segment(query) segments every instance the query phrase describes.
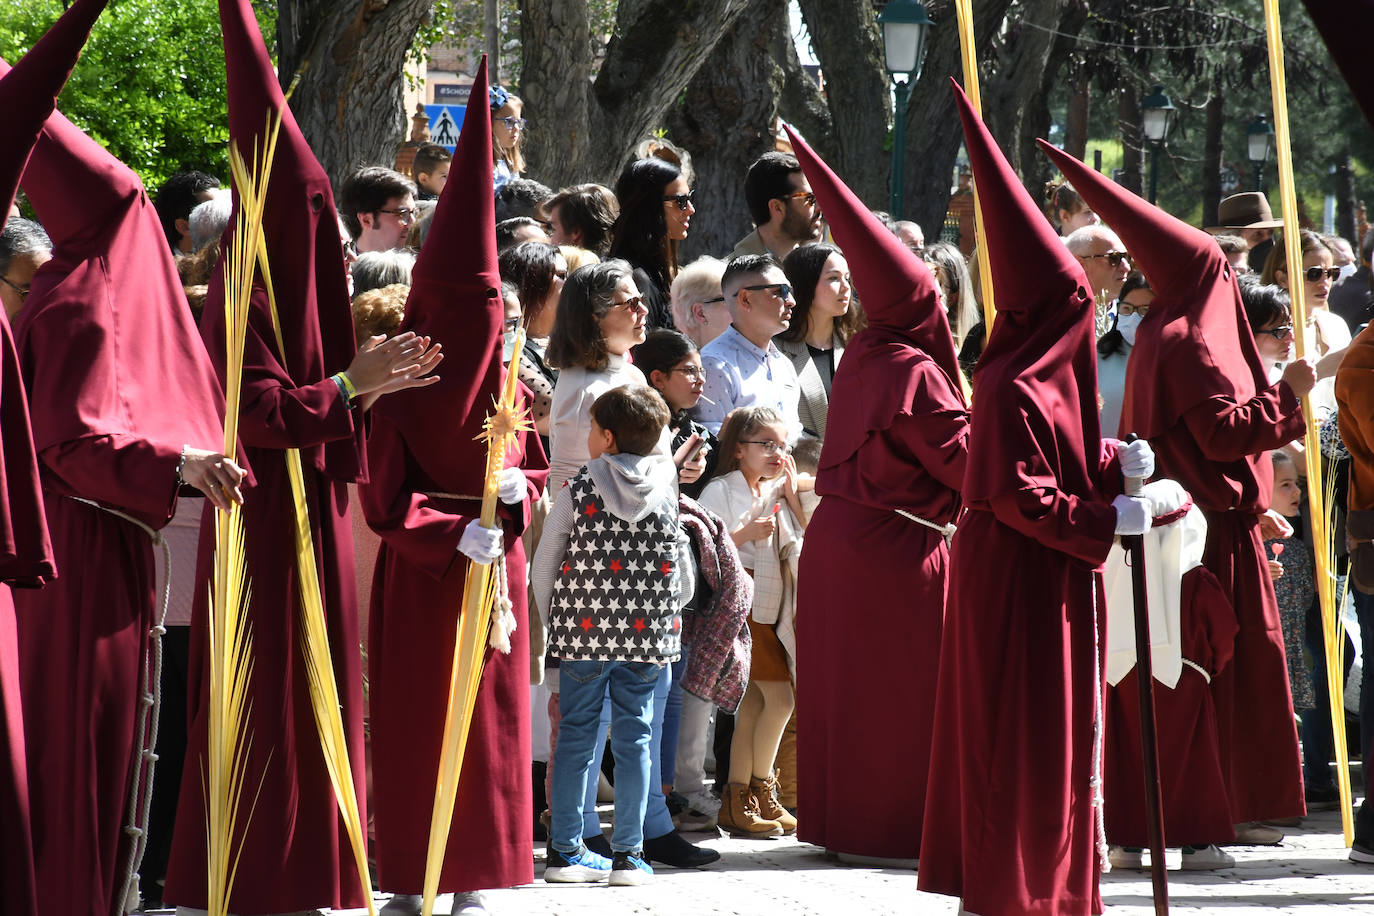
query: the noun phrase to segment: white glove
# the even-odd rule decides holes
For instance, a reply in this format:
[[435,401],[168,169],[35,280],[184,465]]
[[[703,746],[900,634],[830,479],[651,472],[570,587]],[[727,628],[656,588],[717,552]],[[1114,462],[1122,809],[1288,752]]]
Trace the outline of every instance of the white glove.
[[1118,460],[1123,476],[1129,478],[1147,479],[1153,475],[1155,462],[1153,450],[1145,439],[1138,439],[1133,442],[1122,444],[1118,451]]
[[1117,512],[1115,535],[1142,535],[1151,529],[1153,520],[1150,511],[1148,499],[1119,495],[1111,503]]
[[501,470],[499,477],[498,494],[501,502],[508,504],[517,504],[523,501],[527,491],[526,478],[522,470],[516,466]]
[[478,564],[490,564],[502,555],[503,531],[499,528],[487,528],[481,525],[480,521],[473,519],[463,531],[457,550]]

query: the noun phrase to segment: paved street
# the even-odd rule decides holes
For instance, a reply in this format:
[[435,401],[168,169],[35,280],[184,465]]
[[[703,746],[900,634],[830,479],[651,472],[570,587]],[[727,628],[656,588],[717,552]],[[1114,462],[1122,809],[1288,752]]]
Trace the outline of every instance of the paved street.
[[[700,916],[704,914],[816,916],[910,916],[958,912],[955,900],[917,893],[915,873],[839,867],[814,848],[789,839],[754,841],[719,838],[704,840],[723,854],[720,864],[698,871],[660,870],[651,886],[636,888],[545,884],[539,879],[532,886],[486,893],[491,916],[543,914],[550,916]],[[1305,827],[1292,830],[1282,846],[1231,848],[1237,867],[1216,873],[1170,871],[1171,912],[1177,914],[1300,914],[1304,916],[1374,913],[1374,867],[1349,864],[1341,842],[1339,819],[1333,811],[1309,816]],[[1103,877],[1103,898],[1110,916],[1147,916],[1153,912],[1148,872],[1115,872]],[[437,912],[448,913],[448,898],[441,898]]]

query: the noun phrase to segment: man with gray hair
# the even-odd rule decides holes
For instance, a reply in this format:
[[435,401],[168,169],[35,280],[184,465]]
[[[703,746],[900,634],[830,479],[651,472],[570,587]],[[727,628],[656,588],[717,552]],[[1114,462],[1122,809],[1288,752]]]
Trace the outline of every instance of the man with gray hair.
[[722,277],[722,290],[731,319],[730,327],[700,350],[706,377],[702,397],[692,412],[692,417],[717,434],[727,415],[737,407],[764,406],[777,410],[787,425],[789,442],[795,442],[802,430],[799,414],[800,386],[791,360],[771,340],[787,326],[795,304],[792,289],[778,261],[769,254],[739,256],[729,261]]
[[360,255],[353,266],[351,275],[353,283],[352,295],[353,299],[366,292],[395,284],[412,285],[412,271],[416,258],[414,253],[405,249],[393,249],[388,251],[366,252]]
[[671,286],[670,299],[674,325],[680,332],[689,337],[699,350],[724,332],[730,323],[731,317],[722,292],[721,282],[726,266],[725,262],[709,256],[703,256],[680,269]]
[[217,188],[209,192],[211,196],[194,207],[190,213],[189,225],[192,253],[198,253],[208,245],[219,240],[228,226],[232,212],[232,197],[228,189]]
[[19,217],[9,217],[0,233],[0,301],[9,320],[13,322],[28,296],[32,280],[38,269],[52,257],[52,244],[45,230],[38,223]]
[[1119,297],[1121,286],[1132,269],[1129,255],[1119,237],[1107,226],[1099,224],[1084,227],[1074,231],[1065,240],[1066,246],[1083,267],[1092,295],[1102,303],[1113,303]]

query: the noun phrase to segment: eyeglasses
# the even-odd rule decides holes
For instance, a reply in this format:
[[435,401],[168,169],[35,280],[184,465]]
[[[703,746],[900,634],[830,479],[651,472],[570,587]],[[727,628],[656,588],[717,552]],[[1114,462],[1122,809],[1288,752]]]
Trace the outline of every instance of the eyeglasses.
[[1282,340],[1293,335],[1294,329],[1292,325],[1286,325],[1268,329],[1261,329],[1256,332],[1258,334],[1265,334],[1273,337],[1277,340]]
[[813,192],[805,190],[798,190],[787,194],[777,195],[774,199],[784,200],[793,199],[802,200],[807,207],[815,207],[817,199]]
[[1084,260],[1103,258],[1107,260],[1112,267],[1118,266],[1130,257],[1126,251],[1114,250],[1101,254],[1095,254],[1084,256],[1078,256]]
[[689,380],[701,380],[705,378],[704,368],[697,366],[687,366],[683,367],[676,367],[670,370],[670,372],[680,372]]
[[694,190],[687,193],[667,196],[663,196],[663,202],[667,203],[671,202],[676,204],[679,211],[686,211],[689,206],[694,206]]
[[750,444],[760,446],[763,451],[766,455],[772,455],[786,451],[787,447],[785,443],[781,443],[775,440],[739,440],[739,444]]
[[1340,269],[1335,267],[1325,268],[1319,266],[1315,266],[1310,268],[1305,269],[1303,273],[1305,278],[1309,282],[1317,282],[1322,279],[1323,275],[1333,282],[1339,278],[1340,274]]
[[793,292],[793,287],[788,283],[775,283],[771,284],[753,285],[742,287],[742,289],[751,291],[768,290],[775,290],[780,299],[786,300],[792,298]]
[[496,118],[494,120],[504,123],[507,128],[511,130],[523,129],[528,123],[527,118],[519,117],[510,116],[506,117]]
[[648,309],[643,296],[636,296],[621,302],[613,302],[610,307],[611,310],[624,308],[630,311],[643,310],[647,313]]
[[27,286],[22,287],[16,284],[4,277],[0,275],[0,281],[18,293],[21,302],[25,301],[32,288]]
[[504,329],[507,333],[514,332],[519,326],[521,322],[520,316],[513,316],[504,319]]
[[724,296],[723,296],[700,300],[703,305],[719,303],[723,303],[726,301]]
[[406,223],[412,222],[418,216],[418,212],[417,208],[404,207],[393,209],[380,209],[375,212],[382,213],[392,214],[398,217],[401,222]]
[[1142,318],[1147,315],[1150,309],[1150,305],[1135,305],[1125,302],[1118,302],[1118,314],[1121,316],[1128,316],[1132,314],[1139,314]]

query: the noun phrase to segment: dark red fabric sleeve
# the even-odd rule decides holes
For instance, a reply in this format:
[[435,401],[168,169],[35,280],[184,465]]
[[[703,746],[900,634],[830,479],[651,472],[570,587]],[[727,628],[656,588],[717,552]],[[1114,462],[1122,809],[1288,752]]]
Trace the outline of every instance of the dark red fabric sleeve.
[[297,387],[277,358],[263,334],[271,335],[271,328],[259,328],[259,312],[254,310],[246,333],[239,434],[245,445],[271,449],[309,448],[355,435],[355,414],[332,378]]
[[1075,558],[1091,568],[1097,568],[1104,563],[1115,537],[1116,511],[1110,504],[1096,500],[1079,498],[1055,489],[1031,488],[991,498],[987,504],[998,520],[1020,533],[1037,541],[1047,547]]
[[1242,405],[1221,397],[1211,398],[1184,413],[1185,425],[1204,455],[1211,460],[1221,462],[1237,461],[1264,451],[1280,447],[1302,436],[1306,429],[1300,403],[1286,383],[1281,382],[1260,392]]
[[919,387],[917,401],[911,406],[912,415],[899,415],[889,429],[916,457],[926,472],[946,487],[959,492],[962,488],[967,461],[970,426],[969,414],[964,405],[956,400],[948,382],[933,363],[922,361],[921,368],[924,375],[940,374],[941,379],[925,378]]
[[183,443],[155,443],[133,437],[100,435],[83,437],[45,449],[40,455],[46,486],[64,494],[94,500],[132,515],[155,529],[163,527],[174,514],[177,493],[176,476]]

